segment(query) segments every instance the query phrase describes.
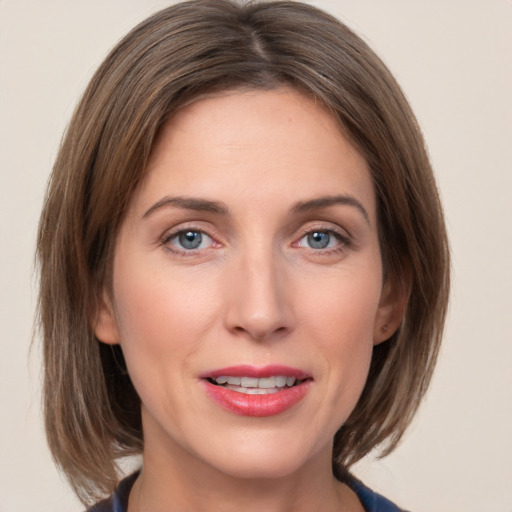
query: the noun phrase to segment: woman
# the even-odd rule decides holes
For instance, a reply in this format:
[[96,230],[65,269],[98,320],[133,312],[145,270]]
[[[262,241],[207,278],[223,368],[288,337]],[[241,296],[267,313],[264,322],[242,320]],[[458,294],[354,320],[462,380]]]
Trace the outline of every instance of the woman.
[[[244,6],[225,0],[198,0],[169,7],[140,24],[115,47],[91,81],[73,117],[56,162],[40,224],[38,250],[41,271],[40,316],[44,340],[46,429],[53,455],[86,505],[111,495],[91,510],[297,510],[399,510],[390,502],[368,490],[349,473],[350,466],[377,446],[386,454],[396,446],[428,386],[439,348],[448,292],[448,251],[441,208],[421,133],[399,87],[377,56],[343,24],[316,8],[293,2],[256,3]],[[142,454],[142,469],[119,484],[116,460],[130,454]]]

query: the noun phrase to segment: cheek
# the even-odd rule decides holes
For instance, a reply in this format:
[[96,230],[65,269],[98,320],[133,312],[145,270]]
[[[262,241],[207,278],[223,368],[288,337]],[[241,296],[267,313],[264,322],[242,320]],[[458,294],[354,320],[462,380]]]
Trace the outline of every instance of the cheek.
[[347,272],[341,272],[337,275],[330,275],[324,279],[313,279],[311,283],[306,283],[301,293],[303,304],[300,316],[306,319],[308,323],[324,336],[325,342],[341,349],[353,344],[355,349],[365,344],[373,345],[373,327],[379,305],[381,291],[379,273],[368,268]]
[[169,275],[165,268],[131,271],[131,266],[118,264],[118,278],[114,285],[114,301],[121,346],[132,378],[136,387],[140,391],[150,380],[153,385],[156,379],[168,380],[178,373],[186,372],[188,359],[200,346],[202,338],[201,334],[208,327],[215,303],[206,294],[207,288],[183,279],[178,275]]
[[121,338],[126,343],[130,340],[144,339],[145,345],[156,344],[163,338],[167,336],[167,343],[172,343],[176,339],[170,333],[177,335],[180,331],[189,332],[200,328],[197,318],[204,318],[209,308],[213,307],[215,303],[208,294],[208,290],[212,289],[212,283],[208,283],[208,276],[177,270],[166,262],[165,255],[154,253],[149,255],[136,253],[128,254],[119,251],[114,277],[114,299]]
[[306,299],[309,306],[304,305],[303,316],[308,327],[310,337],[316,339],[318,351],[323,355],[323,368],[320,374],[328,390],[326,399],[329,404],[329,409],[338,411],[337,421],[341,424],[355,406],[366,381],[373,350],[373,328],[380,297],[379,279],[375,279],[375,273],[368,273],[373,277],[364,279],[341,279],[337,283],[334,279],[326,283],[322,291],[308,294]]
[[124,272],[123,282],[118,282],[116,288],[115,304],[121,345],[130,377],[136,390],[147,409],[157,416],[178,418],[180,410],[186,406],[186,390],[183,386],[191,374],[191,362],[201,345],[201,331],[204,327],[196,319],[201,318],[206,322],[206,316],[197,314],[199,304],[191,305],[199,291],[192,286],[182,288],[178,282],[167,279],[156,279],[151,274],[139,275]]

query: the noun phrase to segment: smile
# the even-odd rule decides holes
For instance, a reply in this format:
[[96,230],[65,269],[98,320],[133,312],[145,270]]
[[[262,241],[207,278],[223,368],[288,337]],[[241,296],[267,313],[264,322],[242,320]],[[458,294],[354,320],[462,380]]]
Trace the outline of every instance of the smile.
[[203,374],[201,380],[208,396],[224,409],[232,413],[245,416],[262,417],[278,415],[292,408],[303,399],[312,385],[313,379],[303,371],[288,367],[274,365],[260,368],[244,365],[235,367],[226,368]]
[[218,376],[220,377],[210,379],[212,383],[233,391],[253,395],[260,395],[277,393],[287,388],[290,388],[301,382],[294,377],[278,376],[265,377],[261,378],[242,376],[244,377],[230,376]]

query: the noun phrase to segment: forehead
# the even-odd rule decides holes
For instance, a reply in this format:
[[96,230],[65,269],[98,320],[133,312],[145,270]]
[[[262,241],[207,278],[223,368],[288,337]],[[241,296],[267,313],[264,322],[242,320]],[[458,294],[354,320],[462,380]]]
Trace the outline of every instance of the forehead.
[[232,201],[243,204],[257,203],[262,206],[277,198],[280,202],[306,200],[313,196],[350,193],[366,204],[372,216],[375,210],[373,185],[366,161],[343,134],[336,119],[322,106],[293,89],[283,88],[276,90],[230,91],[201,98],[183,108],[165,124],[155,144],[147,168],[146,175],[136,199],[140,208],[147,207],[162,194],[196,196]]

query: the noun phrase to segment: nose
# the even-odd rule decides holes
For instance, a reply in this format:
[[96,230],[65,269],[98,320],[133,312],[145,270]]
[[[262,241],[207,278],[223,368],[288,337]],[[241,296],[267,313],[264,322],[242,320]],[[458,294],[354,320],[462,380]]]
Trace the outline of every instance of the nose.
[[283,336],[292,331],[294,326],[294,317],[291,299],[292,291],[290,287],[290,281],[281,261],[270,251],[253,252],[238,259],[230,265],[229,276],[226,281],[227,287],[227,302],[225,316],[226,326],[231,333],[250,339],[260,341],[269,341]]

